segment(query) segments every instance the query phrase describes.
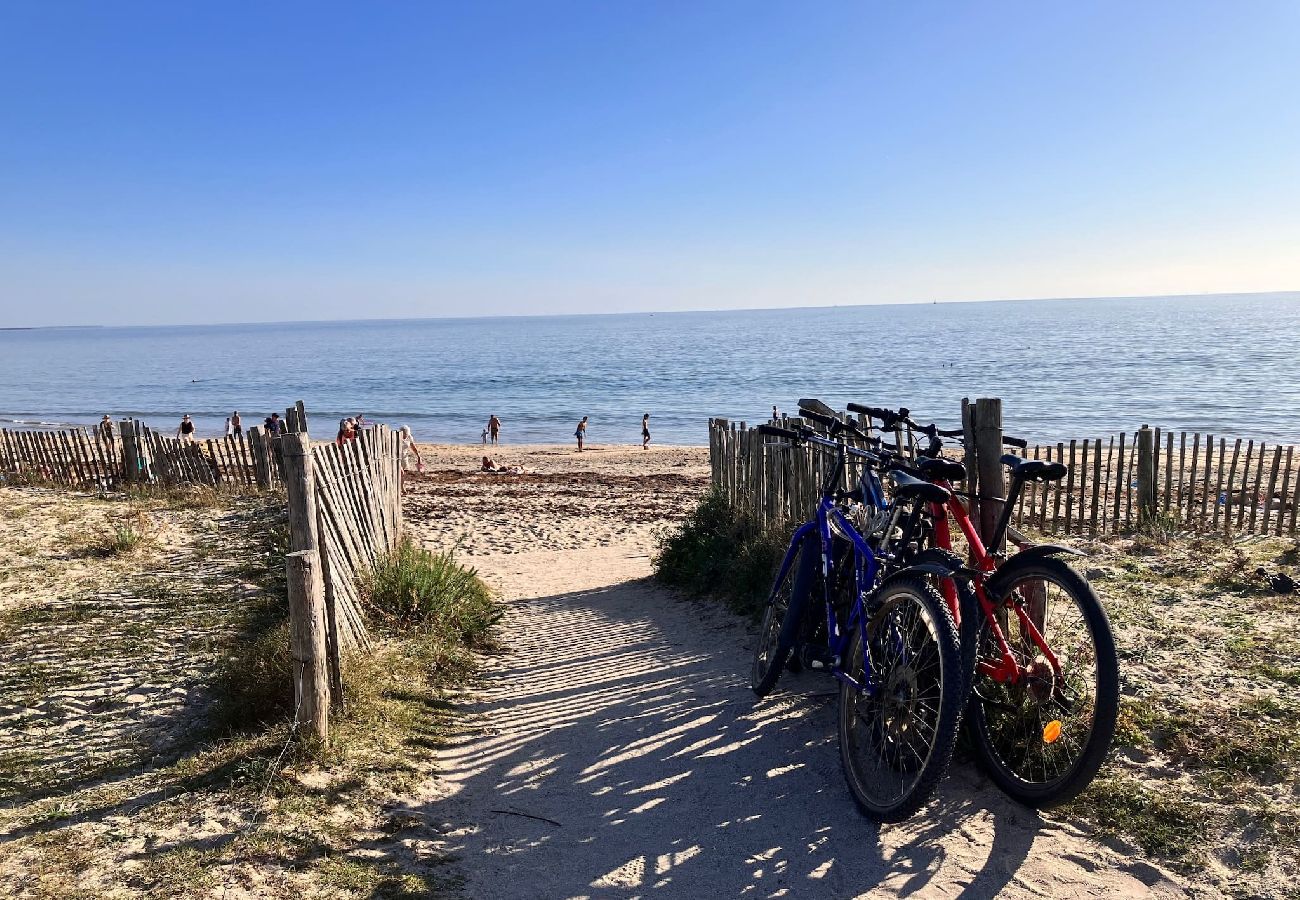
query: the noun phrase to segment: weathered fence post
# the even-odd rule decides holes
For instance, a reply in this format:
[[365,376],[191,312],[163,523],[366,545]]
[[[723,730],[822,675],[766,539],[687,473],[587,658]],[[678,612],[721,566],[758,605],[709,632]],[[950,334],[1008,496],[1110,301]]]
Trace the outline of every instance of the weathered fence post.
[[1153,430],[1146,424],[1137,433],[1137,469],[1136,476],[1139,511],[1139,523],[1146,523],[1155,517],[1157,508],[1156,494],[1155,445]]
[[136,447],[136,437],[133,419],[122,419],[119,424],[119,433],[122,443],[122,457],[121,461],[123,482],[130,483],[136,481],[138,474],[138,453]]
[[[981,539],[987,544],[992,538],[1005,501],[1006,489],[1001,459],[1003,443],[1002,400],[995,398],[981,398],[976,400],[974,411],[974,431],[978,474],[979,524]],[[987,546],[988,552],[1002,552],[1002,546]]]
[[310,440],[305,433],[285,433],[280,440],[289,510],[290,552],[286,557],[291,633],[291,652],[294,663],[295,698],[297,711],[296,724],[305,727],[322,742],[328,738],[329,687],[324,586],[319,551],[317,517]]
[[260,426],[252,426],[249,430],[250,446],[256,483],[259,490],[269,490],[271,485],[270,472],[270,463],[266,439]]

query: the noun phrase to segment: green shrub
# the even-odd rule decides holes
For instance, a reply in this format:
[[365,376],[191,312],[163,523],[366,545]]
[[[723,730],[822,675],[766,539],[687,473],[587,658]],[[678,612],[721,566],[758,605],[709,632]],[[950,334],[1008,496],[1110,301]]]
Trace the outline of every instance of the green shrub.
[[736,611],[755,617],[761,614],[771,587],[772,578],[788,544],[788,536],[780,529],[761,529],[749,518],[732,507],[717,491],[708,494],[679,526],[661,536],[653,562],[656,579],[666,584],[695,595],[709,595],[721,598]]
[[475,569],[457,563],[450,552],[431,552],[406,539],[395,549],[381,558],[371,573],[363,578],[363,593],[370,613],[394,628],[423,628],[454,643],[476,646],[489,644],[489,630],[501,618],[501,610]]
[[105,546],[105,552],[109,555],[129,552],[138,547],[143,541],[143,536],[131,523],[113,525],[112,533]]

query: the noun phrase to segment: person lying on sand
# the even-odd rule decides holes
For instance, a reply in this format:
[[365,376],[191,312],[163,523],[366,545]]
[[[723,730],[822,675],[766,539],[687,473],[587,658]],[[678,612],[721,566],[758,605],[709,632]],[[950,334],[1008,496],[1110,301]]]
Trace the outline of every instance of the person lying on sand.
[[505,466],[498,464],[488,456],[484,456],[482,459],[481,471],[499,474],[523,474],[525,469],[521,466]]

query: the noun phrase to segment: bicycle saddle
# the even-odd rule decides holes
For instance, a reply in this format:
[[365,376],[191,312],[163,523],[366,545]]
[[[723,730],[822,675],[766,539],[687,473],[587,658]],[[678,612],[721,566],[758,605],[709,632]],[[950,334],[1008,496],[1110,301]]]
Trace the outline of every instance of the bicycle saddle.
[[899,499],[914,497],[927,502],[938,503],[943,503],[950,497],[950,493],[947,489],[923,480],[919,479],[899,470],[891,470],[888,475],[893,486],[895,497]]
[[917,468],[928,478],[938,479],[953,482],[966,479],[966,468],[961,462],[940,458],[919,458],[916,463]]
[[1010,454],[1001,457],[1001,462],[1010,468],[1013,476],[1021,479],[1045,482],[1057,481],[1066,476],[1068,472],[1068,467],[1061,463],[1027,459]]

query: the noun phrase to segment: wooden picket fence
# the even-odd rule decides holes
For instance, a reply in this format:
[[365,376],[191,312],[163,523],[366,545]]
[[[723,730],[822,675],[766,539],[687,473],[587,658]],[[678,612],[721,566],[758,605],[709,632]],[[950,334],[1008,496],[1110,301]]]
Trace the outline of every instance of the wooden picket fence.
[[286,415],[287,430],[279,442],[289,511],[290,551],[286,558],[296,705],[296,723],[323,741],[328,738],[329,710],[343,707],[342,674],[350,653],[372,648],[362,609],[359,580],[387,553],[399,546],[403,525],[401,490],[403,451],[400,435],[382,425],[361,430],[356,439],[342,443],[310,441],[306,415],[301,403]]
[[[1156,520],[1167,527],[1224,534],[1297,535],[1297,498],[1300,494],[1300,469],[1296,465],[1294,446],[1186,432],[1175,433],[1156,428],[1152,437],[1154,451],[1148,474]],[[1084,439],[1039,446],[1020,452],[1027,457],[1066,463],[1071,473],[1065,480],[1048,485],[1030,485],[1018,503],[1013,520],[1017,526],[1035,528],[1045,532],[1102,535],[1133,529],[1142,519],[1139,489],[1144,480],[1138,450],[1139,431],[1105,438]]]
[[125,419],[115,424],[111,437],[99,429],[76,428],[48,431],[0,429],[0,472],[29,482],[53,484],[83,490],[116,489],[127,483],[156,484],[168,487],[199,485],[214,487],[245,486],[269,489],[281,483],[281,475],[276,444],[278,437],[266,435],[260,426],[250,429],[249,434],[202,440],[183,440],[161,434],[136,419]]
[[[1293,446],[1242,439],[1151,429],[1155,451],[1145,464],[1137,452],[1139,432],[1035,446],[1019,452],[1021,456],[1066,463],[1070,474],[1058,483],[1027,485],[1013,513],[1013,525],[1049,533],[1099,536],[1131,531],[1147,519],[1173,529],[1241,535],[1297,535],[1300,494],[1300,464]],[[775,444],[747,425],[715,417],[708,425],[712,482],[733,505],[749,514],[757,525],[768,526],[806,519],[814,508],[831,458],[809,447]],[[900,451],[914,455],[918,437],[903,431],[881,435]],[[859,467],[851,465],[841,487],[849,488],[857,479]],[[1148,484],[1148,508],[1145,517],[1139,488]],[[783,417],[779,424],[799,423],[803,420]],[[968,491],[971,485],[957,484],[958,491]],[[954,444],[951,448],[960,457],[962,448]]]

